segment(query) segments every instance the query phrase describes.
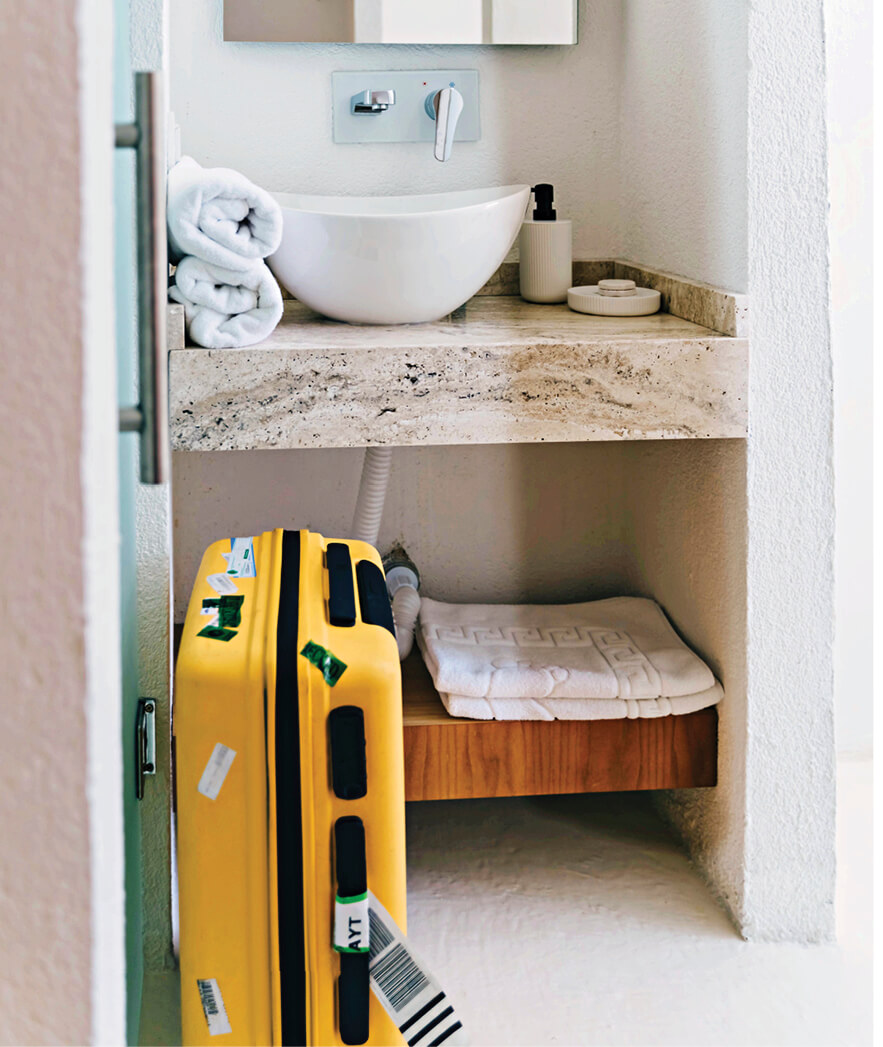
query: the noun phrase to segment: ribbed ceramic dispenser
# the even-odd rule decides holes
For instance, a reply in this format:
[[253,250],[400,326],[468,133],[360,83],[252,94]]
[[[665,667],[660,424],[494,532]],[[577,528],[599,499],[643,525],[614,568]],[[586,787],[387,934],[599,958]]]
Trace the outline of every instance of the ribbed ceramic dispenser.
[[522,225],[519,237],[519,264],[520,294],[527,301],[539,303],[558,303],[567,301],[567,292],[572,283],[572,224],[570,220],[557,220],[557,214],[553,206],[554,189],[551,184],[540,183],[532,188],[536,205],[532,219],[526,219]]

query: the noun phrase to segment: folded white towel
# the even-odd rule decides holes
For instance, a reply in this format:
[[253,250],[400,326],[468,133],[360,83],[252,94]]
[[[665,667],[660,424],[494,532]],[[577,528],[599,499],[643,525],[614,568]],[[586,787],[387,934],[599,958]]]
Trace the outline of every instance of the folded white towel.
[[715,681],[713,686],[696,694],[668,698],[642,699],[603,698],[599,699],[575,698],[492,698],[442,694],[440,696],[449,714],[454,717],[487,720],[594,720],[628,718],[654,718],[671,715],[684,715],[716,704],[723,698],[723,688]]
[[174,285],[169,290],[169,298],[184,305],[186,326],[191,340],[201,346],[212,349],[248,346],[262,341],[273,331],[282,316],[283,304],[279,286],[265,263],[258,261],[245,271],[228,270],[194,257],[184,257],[176,268]]
[[418,641],[437,689],[441,694],[481,698],[657,699],[695,695],[715,686],[710,668],[678,638],[661,609],[653,600],[624,597],[571,605],[476,605],[446,604],[426,598],[422,599]]
[[167,221],[170,258],[174,261],[192,255],[228,269],[248,269],[255,261],[273,253],[280,244],[282,233],[281,208],[271,195],[234,170],[223,168],[204,169],[191,157],[184,157],[168,173]]

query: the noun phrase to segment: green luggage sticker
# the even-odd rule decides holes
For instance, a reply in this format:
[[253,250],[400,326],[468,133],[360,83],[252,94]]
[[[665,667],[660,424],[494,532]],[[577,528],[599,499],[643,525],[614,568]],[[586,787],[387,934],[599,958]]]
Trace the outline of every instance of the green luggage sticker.
[[300,653],[309,661],[321,671],[327,684],[334,687],[348,666],[319,644],[309,640]]
[[238,628],[241,623],[241,610],[244,600],[244,595],[224,595],[217,598],[207,598],[202,600],[202,609],[207,610],[218,609],[218,625],[223,628]]
[[244,595],[225,595],[220,597],[219,604],[219,626],[224,627],[237,628],[241,623],[241,611],[244,599]]
[[210,625],[205,627],[196,634],[200,636],[222,641],[227,642],[237,635],[236,631],[231,629]]

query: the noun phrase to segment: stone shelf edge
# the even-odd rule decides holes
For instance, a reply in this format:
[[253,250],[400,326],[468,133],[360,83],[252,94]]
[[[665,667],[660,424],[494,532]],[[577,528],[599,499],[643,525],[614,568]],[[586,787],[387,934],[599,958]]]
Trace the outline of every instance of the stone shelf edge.
[[[173,449],[204,451],[353,446],[745,437],[747,433],[748,340],[668,313],[636,318],[599,318],[573,313],[565,306],[535,306],[505,294],[477,296],[454,314],[439,323],[393,327],[358,327],[325,320],[294,300],[286,303],[285,317],[271,338],[248,349],[209,350],[183,347],[178,310],[170,308],[170,412]],[[715,319],[732,330],[746,329],[747,313],[744,297],[657,273],[658,289],[683,311]],[[645,286],[652,270],[639,270]]]

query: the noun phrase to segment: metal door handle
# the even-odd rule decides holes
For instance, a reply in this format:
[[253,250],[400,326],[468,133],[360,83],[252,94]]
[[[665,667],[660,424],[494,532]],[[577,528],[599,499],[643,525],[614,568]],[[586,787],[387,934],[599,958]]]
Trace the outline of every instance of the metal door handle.
[[144,794],[144,777],[156,775],[156,735],[155,730],[156,704],[155,700],[147,698],[139,698],[138,703],[136,726],[135,752],[136,796],[140,801]]
[[134,148],[136,152],[136,213],[137,227],[139,404],[120,409],[119,428],[121,432],[138,432],[140,436],[140,478],[146,484],[168,483],[170,475],[170,454],[168,432],[168,369],[166,319],[168,271],[165,198],[166,146],[162,73],[155,71],[135,73],[135,119],[133,123],[115,125],[115,144],[117,148]]

